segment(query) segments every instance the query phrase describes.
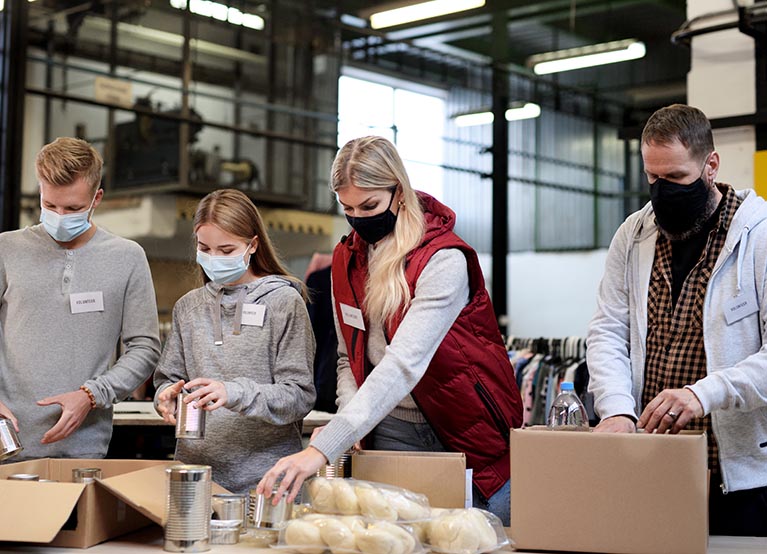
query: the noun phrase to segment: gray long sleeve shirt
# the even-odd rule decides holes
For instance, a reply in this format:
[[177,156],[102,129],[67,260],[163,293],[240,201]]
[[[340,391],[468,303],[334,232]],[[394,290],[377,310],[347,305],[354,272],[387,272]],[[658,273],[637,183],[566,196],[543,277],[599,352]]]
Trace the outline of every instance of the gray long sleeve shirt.
[[[228,398],[225,407],[207,413],[205,437],[199,440],[178,439],[175,458],[185,462],[212,465],[213,480],[233,492],[244,493],[256,485],[265,472],[282,457],[301,450],[301,426],[303,417],[311,410],[315,399],[313,380],[314,337],[304,300],[288,279],[277,276],[266,276],[244,285],[222,287],[211,283],[187,293],[174,307],[172,330],[164,349],[154,379],[158,394],[172,384],[182,379],[188,382],[195,378],[204,377],[224,382]],[[235,334],[239,313],[246,314],[263,309],[263,322],[243,315],[239,334]],[[241,299],[241,313],[236,307]],[[218,336],[223,344],[215,345]]]
[[[150,376],[159,357],[160,348],[155,295],[147,259],[140,245],[99,229],[85,245],[73,250],[64,249],[50,237],[40,224],[32,227],[0,234],[0,398],[19,420],[20,438],[25,450],[10,461],[43,457],[102,457],[106,454],[112,431],[112,404],[125,398]],[[83,384],[93,392],[97,405],[88,415],[79,429],[66,439],[47,445],[39,444],[43,434],[57,423],[61,413],[60,405],[37,406],[35,401],[51,396],[78,390]],[[99,295],[103,300],[103,310],[74,313],[70,295],[85,293],[92,299]],[[110,367],[119,339],[124,343],[124,353]]]

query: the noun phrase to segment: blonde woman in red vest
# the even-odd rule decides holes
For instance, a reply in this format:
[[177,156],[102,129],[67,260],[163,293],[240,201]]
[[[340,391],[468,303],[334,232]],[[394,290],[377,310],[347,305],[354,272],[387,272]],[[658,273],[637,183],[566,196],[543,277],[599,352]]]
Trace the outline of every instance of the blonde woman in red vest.
[[522,425],[522,403],[485,286],[476,252],[454,233],[455,212],[429,195],[413,190],[401,159],[394,146],[384,138],[371,136],[352,140],[338,152],[331,171],[331,185],[353,230],[335,248],[332,265],[333,305],[339,344],[337,413],[326,427],[315,431],[308,449],[280,460],[259,483],[259,491],[270,491],[281,475],[278,496],[290,488],[289,501],[296,497],[303,480],[367,436],[365,446],[372,449],[464,452],[474,477],[474,505],[494,512],[509,526],[509,428]]

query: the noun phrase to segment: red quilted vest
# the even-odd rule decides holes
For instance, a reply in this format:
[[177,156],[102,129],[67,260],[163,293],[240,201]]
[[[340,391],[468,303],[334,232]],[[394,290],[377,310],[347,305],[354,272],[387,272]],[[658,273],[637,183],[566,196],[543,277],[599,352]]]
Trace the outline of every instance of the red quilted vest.
[[[412,296],[420,274],[434,253],[445,248],[459,249],[466,255],[470,291],[469,302],[461,312],[436,352],[424,376],[412,391],[413,398],[446,449],[466,453],[468,467],[473,469],[474,484],[487,499],[510,478],[509,429],[522,425],[522,402],[485,285],[476,252],[452,232],[456,216],[452,210],[427,194],[418,193],[425,212],[427,228],[422,244],[407,255],[406,262],[406,277]],[[334,249],[332,268],[335,309],[339,318],[352,372],[359,387],[366,378],[366,333],[342,322],[340,303],[364,310],[364,292],[367,273],[367,243],[353,232]],[[401,317],[389,324],[388,337],[393,337],[401,321]]]

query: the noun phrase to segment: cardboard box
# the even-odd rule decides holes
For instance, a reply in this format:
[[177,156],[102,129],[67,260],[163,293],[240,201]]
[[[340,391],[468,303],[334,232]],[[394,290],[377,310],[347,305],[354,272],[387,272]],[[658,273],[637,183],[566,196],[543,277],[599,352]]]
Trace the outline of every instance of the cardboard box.
[[[54,546],[85,548],[154,523],[161,524],[165,513],[166,491],[166,468],[181,462],[172,461],[85,459],[39,459],[0,466],[0,541],[10,541],[44,543]],[[97,467],[102,469],[102,480],[85,484],[72,482],[72,468]],[[15,473],[35,473],[42,479],[53,479],[58,483],[45,483],[7,480],[7,476]],[[226,492],[221,488],[214,484],[214,492]]]
[[706,554],[708,539],[708,489],[707,444],[705,433],[693,432],[676,435],[638,434],[603,434],[533,429],[511,430],[511,537],[513,546],[518,549],[550,550],[628,554]]
[[363,450],[352,454],[352,477],[360,479],[384,483],[401,487],[426,495],[429,499],[431,506],[446,508],[464,508],[466,499],[466,459],[464,453],[381,451]]

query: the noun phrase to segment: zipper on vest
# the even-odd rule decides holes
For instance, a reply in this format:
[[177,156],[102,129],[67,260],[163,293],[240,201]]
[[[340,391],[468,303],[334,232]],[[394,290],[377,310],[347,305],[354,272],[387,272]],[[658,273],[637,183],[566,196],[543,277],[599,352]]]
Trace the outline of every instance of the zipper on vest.
[[[355,291],[352,276],[352,268],[355,258],[354,252],[352,252],[347,267],[347,281],[355,303],[355,307],[361,310],[361,307]],[[352,333],[351,348],[351,352],[347,353],[353,360],[355,357],[356,344],[359,334],[359,329],[355,328]]]
[[509,439],[510,431],[510,425],[506,422],[492,397],[484,388],[481,383],[477,382],[474,386],[480,399],[488,410],[496,426],[503,437],[507,440]]

